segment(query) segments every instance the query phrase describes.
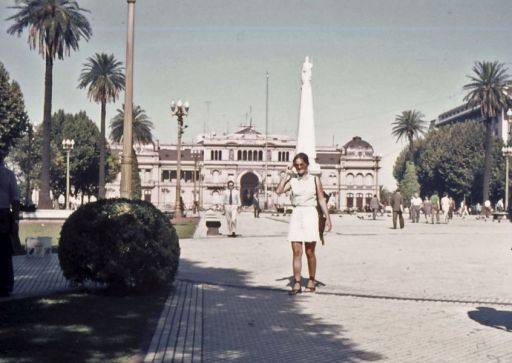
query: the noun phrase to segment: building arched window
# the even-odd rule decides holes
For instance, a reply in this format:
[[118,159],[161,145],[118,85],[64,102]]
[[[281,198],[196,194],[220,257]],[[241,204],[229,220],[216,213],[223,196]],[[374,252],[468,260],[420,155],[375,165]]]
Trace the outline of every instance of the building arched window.
[[241,150],[238,150],[237,155],[237,160],[241,160],[242,158],[242,154]]
[[251,150],[249,150],[248,153],[248,160],[251,161],[252,161],[253,157],[252,159],[252,154],[253,154]]
[[243,152],[243,160],[247,160],[247,152],[245,149]]
[[211,160],[215,160],[215,155],[214,150],[211,150]]
[[281,152],[278,152],[278,161],[281,161]]
[[356,196],[356,208],[361,211],[363,208],[363,194],[361,193],[357,193]]
[[365,205],[369,210],[370,204],[370,202],[373,196],[373,194],[371,193],[366,193],[365,204]]
[[218,160],[222,160],[222,151],[220,151],[222,150],[218,151]]
[[368,186],[373,186],[374,183],[373,180],[374,179],[372,174],[368,173],[367,175],[366,173],[365,180],[365,185]]
[[214,183],[219,183],[220,179],[220,174],[221,174],[219,170],[214,170],[212,173],[213,184]]
[[347,174],[346,179],[347,185],[351,186],[354,185],[354,175],[352,173],[348,173],[350,174]]
[[258,153],[258,160],[261,161],[263,160],[263,153],[264,152],[260,151]]
[[363,184],[363,175],[361,174],[357,174],[355,180],[355,184],[358,186],[362,186]]
[[288,163],[289,159],[289,152],[286,152],[286,160]]
[[352,193],[347,193],[346,200],[347,208],[353,208],[354,206],[354,194]]

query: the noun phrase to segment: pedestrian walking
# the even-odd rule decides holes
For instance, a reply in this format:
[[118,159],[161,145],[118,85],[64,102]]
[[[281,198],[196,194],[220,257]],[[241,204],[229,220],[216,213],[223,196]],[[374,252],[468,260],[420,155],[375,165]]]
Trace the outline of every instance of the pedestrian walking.
[[12,171],[6,168],[4,164],[4,159],[7,153],[0,150],[0,297],[8,296],[12,293],[14,285],[14,276],[12,258],[14,251],[12,240],[13,237],[17,237],[19,232],[19,223],[20,201],[15,175]]
[[428,225],[429,222],[430,217],[431,219],[432,208],[432,204],[428,196],[425,196],[422,207],[424,215],[425,215],[425,220]]
[[234,187],[234,181],[228,181],[227,185],[227,189],[224,193],[223,201],[224,211],[226,218],[228,229],[228,237],[236,237],[236,231],[237,217],[241,206],[239,193]]
[[393,213],[393,228],[396,229],[397,227],[397,218],[399,219],[400,229],[404,228],[403,209],[403,198],[401,194],[399,189],[397,189],[391,198],[391,205]]
[[376,220],[376,216],[381,206],[381,204],[376,194],[375,193],[373,197],[370,201],[370,208],[372,212],[373,221],[374,220]]
[[460,206],[459,212],[459,216],[463,219],[465,219],[465,217],[469,215],[467,206],[464,200],[462,200]]
[[432,212],[431,219],[433,225],[434,223],[434,218],[436,221],[435,223],[439,224],[440,222],[440,218],[439,214],[440,210],[440,204],[439,197],[437,193],[437,191],[434,191],[430,199],[430,200],[432,207]]
[[302,292],[301,279],[303,244],[305,249],[308,266],[309,278],[304,292],[314,292],[316,289],[316,281],[315,279],[317,262],[315,252],[316,242],[321,239],[319,231],[319,217],[317,209],[318,204],[325,219],[325,230],[330,231],[332,227],[331,220],[329,215],[322,185],[319,178],[308,173],[309,160],[307,155],[303,153],[299,153],[294,157],[292,166],[288,167],[287,171],[279,183],[276,192],[279,195],[291,190],[291,200],[293,211],[289,225],[288,240],[291,244],[293,255],[293,271],[294,281],[290,295],[295,295]]
[[420,198],[418,193],[416,192],[411,200],[411,207],[410,211],[412,216],[412,222],[415,223],[419,223],[420,213],[422,205],[422,199]]
[[449,222],[449,216],[450,200],[448,196],[448,193],[444,192],[443,197],[441,199],[441,208],[443,215],[445,224]]
[[261,209],[260,210],[259,196],[257,192],[253,195],[253,196],[254,217],[259,219],[259,216]]

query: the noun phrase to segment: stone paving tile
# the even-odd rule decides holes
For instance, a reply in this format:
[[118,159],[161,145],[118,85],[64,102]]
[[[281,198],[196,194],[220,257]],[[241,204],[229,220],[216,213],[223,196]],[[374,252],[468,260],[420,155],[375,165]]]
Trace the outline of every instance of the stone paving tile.
[[15,281],[14,290],[10,298],[13,299],[40,295],[73,289],[63,276],[62,272],[59,265],[57,253],[41,257],[13,256],[13,262]]
[[145,363],[162,362],[202,362],[203,316],[203,289],[201,285],[177,281],[166,302],[160,317],[147,354],[144,360]]
[[[512,353],[510,349],[512,322],[512,307],[474,306],[463,304],[441,303],[359,298],[304,293],[295,297],[290,297],[284,292],[253,288],[239,288],[220,286],[205,286],[204,297],[205,301],[203,354],[205,362],[270,362],[352,362],[375,361],[404,362],[479,362],[508,361]],[[505,315],[505,319],[496,318],[500,314]]]

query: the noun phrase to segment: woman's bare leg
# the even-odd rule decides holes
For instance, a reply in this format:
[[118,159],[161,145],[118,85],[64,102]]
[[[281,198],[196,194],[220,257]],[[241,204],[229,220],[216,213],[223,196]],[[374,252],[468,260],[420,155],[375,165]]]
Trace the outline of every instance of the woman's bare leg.
[[306,254],[308,263],[309,279],[310,279],[308,282],[307,287],[311,288],[315,287],[314,283],[314,279],[316,274],[316,258],[315,251],[316,243],[314,242],[306,242],[305,245]]
[[295,280],[295,282],[293,288],[300,288],[301,274],[301,267],[302,255],[303,251],[301,242],[292,242],[293,260],[293,273]]

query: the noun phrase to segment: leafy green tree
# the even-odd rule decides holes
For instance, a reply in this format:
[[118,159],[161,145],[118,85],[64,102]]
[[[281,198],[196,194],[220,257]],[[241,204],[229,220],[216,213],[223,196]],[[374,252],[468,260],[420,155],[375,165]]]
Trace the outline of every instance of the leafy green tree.
[[[413,157],[418,177],[423,195],[431,195],[434,190],[441,193],[447,192],[458,201],[464,199],[474,203],[481,201],[485,142],[484,127],[479,121],[469,121],[456,124],[429,131],[425,138],[414,144]],[[503,157],[500,152],[501,142],[494,142],[493,159],[491,179],[491,200],[496,201],[503,193],[504,178]],[[399,183],[403,180],[405,173],[408,149],[404,149],[395,162],[393,174]]]
[[79,89],[88,88],[87,92],[89,99],[101,104],[100,143],[99,172],[99,198],[105,198],[105,128],[106,106],[107,102],[115,102],[124,88],[125,84],[125,77],[123,73],[122,63],[116,60],[113,54],[109,55],[104,53],[98,54],[97,52],[94,56],[89,58],[85,64],[79,79]]
[[[146,144],[153,143],[153,138],[152,134],[153,124],[143,109],[139,106],[135,106],[133,109],[133,131],[132,135],[133,141],[132,145],[136,143],[141,144]],[[124,104],[122,109],[117,109],[117,115],[111,120],[110,125],[111,130],[110,137],[111,141],[118,143],[122,142],[124,129]],[[133,199],[141,199],[141,184],[137,160],[135,151],[132,147],[132,155],[134,155],[132,167],[132,195]]]
[[28,42],[30,49],[38,48],[39,52],[45,60],[45,80],[43,126],[41,185],[39,201],[39,208],[50,208],[52,204],[50,198],[51,132],[53,65],[56,58],[63,60],[65,54],[69,55],[72,50],[77,51],[79,47],[79,41],[83,38],[88,40],[92,34],[91,26],[83,13],[87,11],[79,7],[77,1],[67,0],[17,0],[11,8],[16,10],[16,14],[6,18],[15,22],[8,28],[7,32],[12,35],[16,34],[20,36],[24,29],[28,28]]
[[413,153],[413,144],[414,138],[418,138],[419,136],[424,134],[426,129],[426,123],[424,119],[424,115],[420,111],[414,110],[407,110],[402,112],[402,114],[396,116],[395,121],[392,125],[393,125],[392,131],[392,135],[397,137],[397,142],[402,139],[407,139],[409,143],[409,161],[413,161],[412,151]]
[[[20,192],[23,193],[21,197],[25,205],[27,206],[32,204],[31,193],[32,188],[38,187],[37,179],[35,179],[40,173],[40,169],[41,163],[39,150],[41,146],[35,145],[36,138],[34,135],[34,131],[33,127],[30,123],[28,126],[28,132],[23,137],[18,140],[17,144],[13,147],[9,157],[13,164],[20,170],[21,174],[17,176]],[[41,139],[41,136],[36,139]]]
[[[91,121],[84,111],[77,114],[67,114],[62,109],[53,114],[52,122],[54,126],[51,137],[52,162],[51,173],[51,190],[55,199],[61,194],[65,194],[66,156],[66,152],[62,147],[62,140],[66,138],[75,140],[75,144],[70,156],[70,175],[71,195],[93,196],[98,192],[98,182],[99,172],[98,165],[100,132],[92,120]],[[31,177],[37,177],[41,170],[41,160],[39,151],[42,144],[42,125],[35,132],[30,147],[28,137],[24,137],[13,149],[12,160],[25,175],[28,171]],[[107,167],[106,182],[113,180],[119,171],[119,166],[109,148],[106,149]],[[39,183],[35,182],[31,187],[37,187]],[[26,177],[22,184],[26,188]]]
[[466,76],[472,81],[462,88],[468,92],[464,99],[472,107],[479,107],[482,115],[485,121],[485,150],[484,169],[482,187],[482,200],[485,202],[489,197],[489,190],[491,178],[493,141],[494,139],[492,130],[498,114],[503,110],[507,108],[509,103],[508,97],[503,91],[505,86],[511,82],[511,80],[503,63],[482,61],[475,63],[472,69],[474,74]]
[[406,164],[406,168],[404,176],[399,185],[402,195],[406,204],[408,205],[413,194],[420,191],[420,186],[416,172],[416,168],[413,162],[407,160]]
[[20,88],[17,82],[11,81],[8,72],[0,61],[0,151],[7,154],[9,151],[28,130],[28,117],[25,108],[23,96]]
[[[99,163],[100,133],[97,127],[84,111],[74,115],[70,114],[66,114],[62,109],[54,114],[52,122],[55,126],[52,135],[52,139],[55,144],[60,146],[63,139],[71,139],[75,140],[74,148],[71,152],[70,163],[70,183],[73,187],[75,196],[78,192],[83,196],[89,196],[97,195],[99,190],[98,182],[99,178]],[[52,189],[57,193],[65,193],[65,187],[66,157],[66,152],[61,146],[58,153],[55,157],[56,161],[55,165],[52,169]],[[110,157],[110,150],[106,149],[107,157]],[[112,172],[107,174],[112,177]]]

